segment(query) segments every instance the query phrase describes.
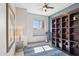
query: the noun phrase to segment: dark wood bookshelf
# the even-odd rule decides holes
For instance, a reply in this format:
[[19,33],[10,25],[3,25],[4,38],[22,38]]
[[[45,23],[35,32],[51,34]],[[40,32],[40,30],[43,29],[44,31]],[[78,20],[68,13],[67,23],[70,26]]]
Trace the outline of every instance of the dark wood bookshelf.
[[[79,9],[74,9],[76,10],[73,10],[67,13],[67,15],[61,15],[54,18],[53,17],[52,24],[52,45],[61,50],[71,55],[79,56]],[[54,34],[55,34],[55,35],[54,36]]]

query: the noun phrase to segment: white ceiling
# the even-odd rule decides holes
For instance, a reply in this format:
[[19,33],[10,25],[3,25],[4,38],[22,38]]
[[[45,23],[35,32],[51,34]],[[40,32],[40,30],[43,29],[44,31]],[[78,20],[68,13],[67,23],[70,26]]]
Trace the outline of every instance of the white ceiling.
[[63,9],[68,7],[69,6],[73,4],[74,3],[49,3],[48,7],[49,6],[54,7],[54,9],[48,9],[48,11],[46,12],[42,11],[40,8],[41,5],[42,7],[43,3],[16,3],[16,5],[15,3],[16,7],[24,8],[28,10],[26,11],[33,14],[46,15],[44,16],[49,16]]

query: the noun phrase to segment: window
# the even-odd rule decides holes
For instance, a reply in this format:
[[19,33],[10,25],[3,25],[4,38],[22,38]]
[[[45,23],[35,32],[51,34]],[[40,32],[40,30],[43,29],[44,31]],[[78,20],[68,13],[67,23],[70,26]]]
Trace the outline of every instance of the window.
[[39,20],[34,20],[33,23],[33,28],[36,29],[40,29],[41,27],[41,21]]

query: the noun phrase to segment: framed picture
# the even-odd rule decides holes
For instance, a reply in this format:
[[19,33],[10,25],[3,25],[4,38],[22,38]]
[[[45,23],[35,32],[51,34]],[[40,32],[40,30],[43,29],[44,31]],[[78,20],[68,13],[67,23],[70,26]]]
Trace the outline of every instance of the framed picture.
[[6,4],[6,35],[7,41],[6,39],[7,48],[7,52],[11,49],[14,43],[15,39],[15,15],[10,5],[8,4]]

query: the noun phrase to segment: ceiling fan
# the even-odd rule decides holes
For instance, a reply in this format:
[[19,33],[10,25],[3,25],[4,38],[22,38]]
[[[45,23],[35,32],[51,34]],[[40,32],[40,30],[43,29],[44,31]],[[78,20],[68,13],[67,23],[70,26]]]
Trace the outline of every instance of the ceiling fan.
[[48,9],[54,9],[54,7],[47,6],[49,5],[49,3],[45,3],[41,6],[43,11],[47,12]]

